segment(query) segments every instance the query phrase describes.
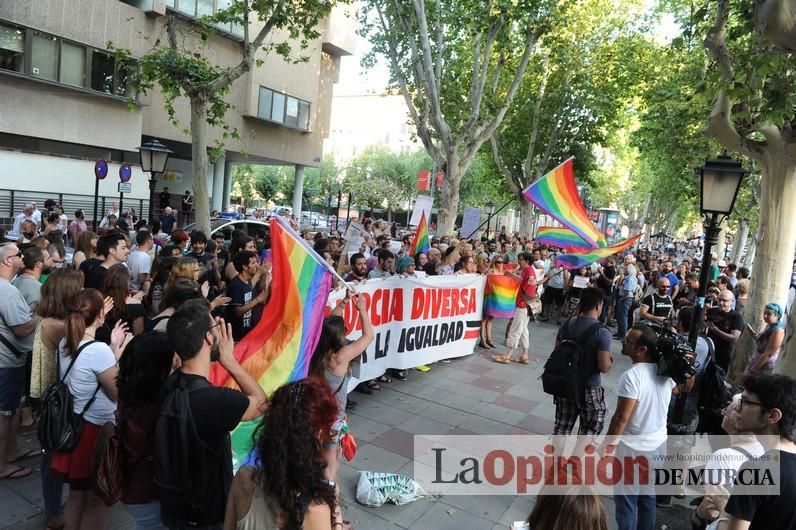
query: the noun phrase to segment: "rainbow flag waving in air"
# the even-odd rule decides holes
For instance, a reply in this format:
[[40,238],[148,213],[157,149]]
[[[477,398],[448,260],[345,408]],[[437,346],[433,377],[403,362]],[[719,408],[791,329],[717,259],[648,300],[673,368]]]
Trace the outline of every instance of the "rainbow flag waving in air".
[[515,302],[520,285],[520,280],[512,276],[501,275],[497,274],[489,274],[487,278],[485,290],[484,305],[484,315],[494,318],[507,319],[513,318],[516,309]]
[[[332,273],[328,264],[279,216],[273,216],[270,222],[273,266],[270,298],[257,325],[234,347],[235,356],[245,370],[255,378],[268,395],[285,383],[307,377],[311,357],[320,337],[326,304],[332,283]],[[251,433],[257,422],[247,422],[240,425],[232,435],[233,447],[237,456],[245,455],[251,445]],[[238,387],[227,371],[217,362],[212,366],[210,380],[215,386]]]
[[540,227],[536,238],[534,239],[537,243],[561,248],[567,251],[575,251],[590,250],[594,248],[576,233],[568,228],[556,227]]
[[580,197],[575,183],[573,158],[570,158],[522,191],[525,198],[574,232],[593,248],[608,246],[607,245],[604,235],[597,230],[591,221]]
[[409,256],[414,257],[419,253],[427,253],[431,247],[430,246],[430,241],[426,218],[425,215],[425,211],[422,211],[420,220],[411,246],[408,253]]
[[622,251],[636,243],[641,236],[641,233],[635,236],[622,242],[610,247],[602,247],[583,252],[565,254],[558,257],[556,261],[557,266],[569,269],[575,269],[587,266],[595,262]]

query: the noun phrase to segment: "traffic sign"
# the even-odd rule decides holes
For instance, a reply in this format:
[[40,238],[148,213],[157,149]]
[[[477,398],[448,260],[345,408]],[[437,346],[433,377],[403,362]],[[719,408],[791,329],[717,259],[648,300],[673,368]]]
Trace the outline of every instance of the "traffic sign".
[[119,182],[118,185],[118,192],[121,193],[131,193],[132,191],[132,183],[130,182]]

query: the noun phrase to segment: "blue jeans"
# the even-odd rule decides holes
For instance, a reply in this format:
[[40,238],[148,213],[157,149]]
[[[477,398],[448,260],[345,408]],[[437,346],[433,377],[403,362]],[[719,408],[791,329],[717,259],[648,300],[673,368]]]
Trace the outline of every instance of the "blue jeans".
[[627,331],[628,319],[628,315],[633,301],[632,297],[629,296],[623,299],[621,298],[617,298],[616,310],[617,330],[617,334],[621,336],[625,335]]
[[152,501],[152,502],[141,504],[125,504],[125,508],[136,521],[136,530],[165,530],[166,527],[162,524],[160,512],[160,501]]
[[62,498],[63,482],[51,476],[50,471],[51,453],[45,452],[41,455],[40,475],[45,515],[47,519],[51,519],[63,515],[63,507]]
[[[615,516],[619,530],[656,530],[656,499],[654,483],[655,479],[654,469],[650,468],[649,473],[649,484],[645,485],[617,486],[614,493],[615,511]],[[615,453],[616,457],[623,461],[625,457],[637,457],[643,455],[649,456],[650,466],[654,465],[655,461],[651,456],[655,454],[662,455],[666,445],[665,441],[661,446],[651,451],[637,451],[620,442]]]

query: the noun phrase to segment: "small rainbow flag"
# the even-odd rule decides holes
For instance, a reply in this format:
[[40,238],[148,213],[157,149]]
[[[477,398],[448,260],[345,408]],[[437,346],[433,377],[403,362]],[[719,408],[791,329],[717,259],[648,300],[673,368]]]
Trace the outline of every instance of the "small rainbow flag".
[[593,248],[607,246],[604,235],[597,230],[591,221],[579,195],[575,184],[573,158],[569,158],[523,191],[523,195],[540,209],[560,222],[577,234]]
[[636,243],[642,234],[637,235],[611,247],[602,247],[583,252],[565,254],[558,257],[556,262],[557,266],[569,269],[575,269],[586,266],[620,252]]
[[426,218],[425,217],[425,211],[422,211],[420,220],[418,224],[414,239],[408,253],[409,256],[414,257],[419,253],[427,253],[431,247],[430,246],[430,241]]
[[515,302],[520,285],[520,281],[516,277],[496,274],[492,274],[487,276],[484,301],[484,315],[493,318],[508,319],[513,318],[516,310]]
[[540,227],[537,236],[535,240],[537,243],[561,248],[568,252],[575,251],[589,250],[595,248],[585,241],[577,234],[568,228],[560,227]]

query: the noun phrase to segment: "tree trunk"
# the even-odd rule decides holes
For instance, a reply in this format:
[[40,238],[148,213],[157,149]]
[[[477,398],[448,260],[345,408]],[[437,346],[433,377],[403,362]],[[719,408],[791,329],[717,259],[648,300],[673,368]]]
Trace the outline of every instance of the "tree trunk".
[[739,264],[743,255],[743,251],[748,239],[749,227],[749,223],[747,219],[740,219],[738,229],[735,235],[732,254],[730,260],[731,263]]
[[[770,302],[776,302],[785,307],[790,282],[796,237],[796,189],[796,160],[792,159],[785,144],[770,144],[759,164],[763,179],[760,202],[760,217],[756,257],[754,266],[750,296],[744,314],[744,320],[757,329],[762,323],[763,307]],[[754,342],[749,332],[743,333],[736,346],[731,373],[735,380],[741,374],[749,358],[754,352]],[[792,353],[779,363],[778,371],[796,376],[796,354]],[[795,346],[791,340],[791,350]]]
[[207,104],[208,98],[204,93],[190,95],[191,111],[192,158],[194,207],[195,217],[197,228],[210,236],[210,208],[207,181],[208,160],[207,143],[208,125],[206,119]]
[[756,254],[757,243],[759,235],[755,234],[750,240],[748,250],[744,256],[742,260],[742,266],[751,269],[753,265]]
[[447,165],[441,193],[441,204],[438,211],[437,233],[439,236],[452,235],[454,231],[454,227],[458,213],[460,190],[459,191],[462,176],[459,155],[455,153],[448,153],[446,161]]
[[522,199],[520,202],[520,234],[525,237],[536,237],[534,231],[536,227],[534,227],[534,205],[529,201]]

